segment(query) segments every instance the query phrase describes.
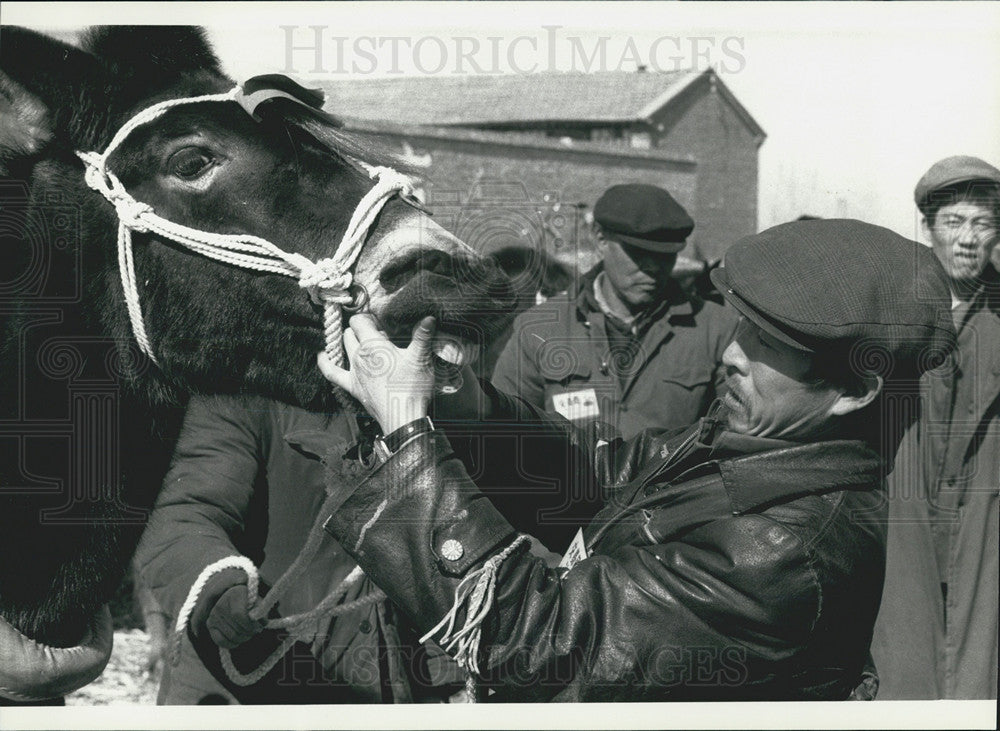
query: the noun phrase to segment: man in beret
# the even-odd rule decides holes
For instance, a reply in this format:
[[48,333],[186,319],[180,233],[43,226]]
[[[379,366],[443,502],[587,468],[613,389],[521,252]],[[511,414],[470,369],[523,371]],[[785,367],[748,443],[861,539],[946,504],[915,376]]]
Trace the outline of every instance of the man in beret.
[[722,353],[732,337],[737,319],[733,311],[685,291],[671,275],[678,256],[695,224],[668,192],[652,185],[626,184],[610,187],[594,205],[594,227],[602,262],[583,277],[577,287],[519,315],[492,374],[495,387],[520,397],[539,409],[554,411],[577,423],[599,420],[615,425],[627,439],[647,427],[684,427],[705,414],[723,380]]
[[965,698],[970,699],[996,698],[998,657],[998,593],[1000,514],[1000,289],[996,267],[990,263],[991,253],[996,257],[1000,215],[1000,170],[978,158],[958,155],[936,162],[919,181],[914,192],[923,232],[948,275],[953,318],[957,331],[957,347],[946,365],[923,379],[922,417],[903,441],[889,485],[890,515],[887,582],[872,649],[883,678],[885,699]]
[[[370,316],[355,316],[345,340],[351,370],[336,368],[321,354],[319,365],[329,380],[355,394],[385,430],[378,467],[350,493],[325,523],[328,530],[422,631],[444,645],[497,700],[785,700],[871,698],[877,683],[866,661],[883,583],[886,505],[883,479],[909,410],[891,402],[898,389],[947,355],[954,343],[946,275],[930,251],[885,229],[854,221],[828,220],[784,224],[736,243],[712,279],[744,318],[724,355],[728,393],[710,414],[679,434],[647,430],[630,440],[608,439],[596,423],[580,429],[468,377],[455,395],[434,397],[433,321],[422,322],[391,368],[378,367],[390,345]],[[557,570],[528,554],[525,530],[566,555]],[[436,425],[425,417],[434,398]]]

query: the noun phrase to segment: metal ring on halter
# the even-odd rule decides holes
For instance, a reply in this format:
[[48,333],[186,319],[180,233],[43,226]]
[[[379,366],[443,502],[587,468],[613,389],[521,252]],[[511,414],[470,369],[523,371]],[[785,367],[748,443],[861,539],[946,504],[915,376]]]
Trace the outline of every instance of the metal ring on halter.
[[352,303],[340,306],[345,313],[354,314],[361,311],[368,305],[370,297],[366,287],[354,281],[350,286],[348,290],[352,297]]

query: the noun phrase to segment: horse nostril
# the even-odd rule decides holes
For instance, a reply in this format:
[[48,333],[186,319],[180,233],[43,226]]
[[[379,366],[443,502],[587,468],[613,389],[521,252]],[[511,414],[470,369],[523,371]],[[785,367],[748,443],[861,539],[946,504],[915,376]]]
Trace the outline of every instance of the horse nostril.
[[451,277],[455,276],[455,260],[452,255],[442,251],[431,250],[427,250],[421,253],[421,257],[418,269],[435,273],[442,276]]
[[429,249],[423,249],[400,257],[389,264],[382,270],[379,276],[380,284],[387,292],[391,293],[399,289],[420,272],[429,272],[453,279],[456,274],[456,261],[452,255],[444,251]]

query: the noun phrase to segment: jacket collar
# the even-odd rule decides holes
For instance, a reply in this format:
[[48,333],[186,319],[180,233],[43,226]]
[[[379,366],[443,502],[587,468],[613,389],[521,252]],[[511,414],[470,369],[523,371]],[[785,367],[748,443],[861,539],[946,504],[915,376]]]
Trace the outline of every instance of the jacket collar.
[[756,507],[804,494],[829,492],[856,486],[874,487],[880,483],[884,470],[885,460],[865,441],[844,439],[803,443],[739,434],[724,430],[717,401],[709,413],[696,425],[691,446],[668,461],[675,462],[657,476],[656,482],[682,482],[695,472],[717,469],[736,514]]
[[[671,280],[667,288],[665,298],[654,307],[637,315],[633,322],[640,325],[660,319],[669,310],[670,318],[679,317],[689,317],[696,314],[696,307],[692,300],[675,280]],[[603,311],[594,294],[594,285],[597,278],[604,270],[602,262],[581,277],[574,294],[575,301],[579,317],[583,320],[587,320],[590,314]]]
[[[808,493],[818,494],[857,486],[874,487],[880,483],[884,461],[872,448],[862,441],[852,440],[831,440],[813,443],[781,446],[720,460],[717,462],[722,481],[732,503],[734,512],[745,512],[757,507]],[[778,440],[760,440],[773,443]]]
[[[857,440],[842,440],[803,444],[736,434],[722,430],[712,418],[706,418],[681,435],[681,445],[661,463],[661,469],[626,495],[619,495],[598,514],[585,532],[586,545],[592,550],[598,543],[632,540],[636,521],[648,523],[652,510],[656,510],[657,532],[662,536],[672,536],[715,520],[752,512],[810,495],[819,495],[845,489],[871,490],[881,485],[881,459],[870,447]],[[636,494],[644,484],[645,494]]]

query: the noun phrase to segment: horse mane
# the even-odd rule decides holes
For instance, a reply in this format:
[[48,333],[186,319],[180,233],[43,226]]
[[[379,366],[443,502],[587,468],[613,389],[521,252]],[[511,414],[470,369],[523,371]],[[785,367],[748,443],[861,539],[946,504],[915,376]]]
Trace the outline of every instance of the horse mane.
[[310,137],[322,148],[342,158],[345,162],[362,161],[370,165],[391,167],[404,174],[412,176],[418,175],[416,169],[402,159],[377,138],[353,131],[347,131],[337,126],[332,122],[319,118],[308,110],[297,104],[279,101],[272,104],[278,117],[290,127]]

